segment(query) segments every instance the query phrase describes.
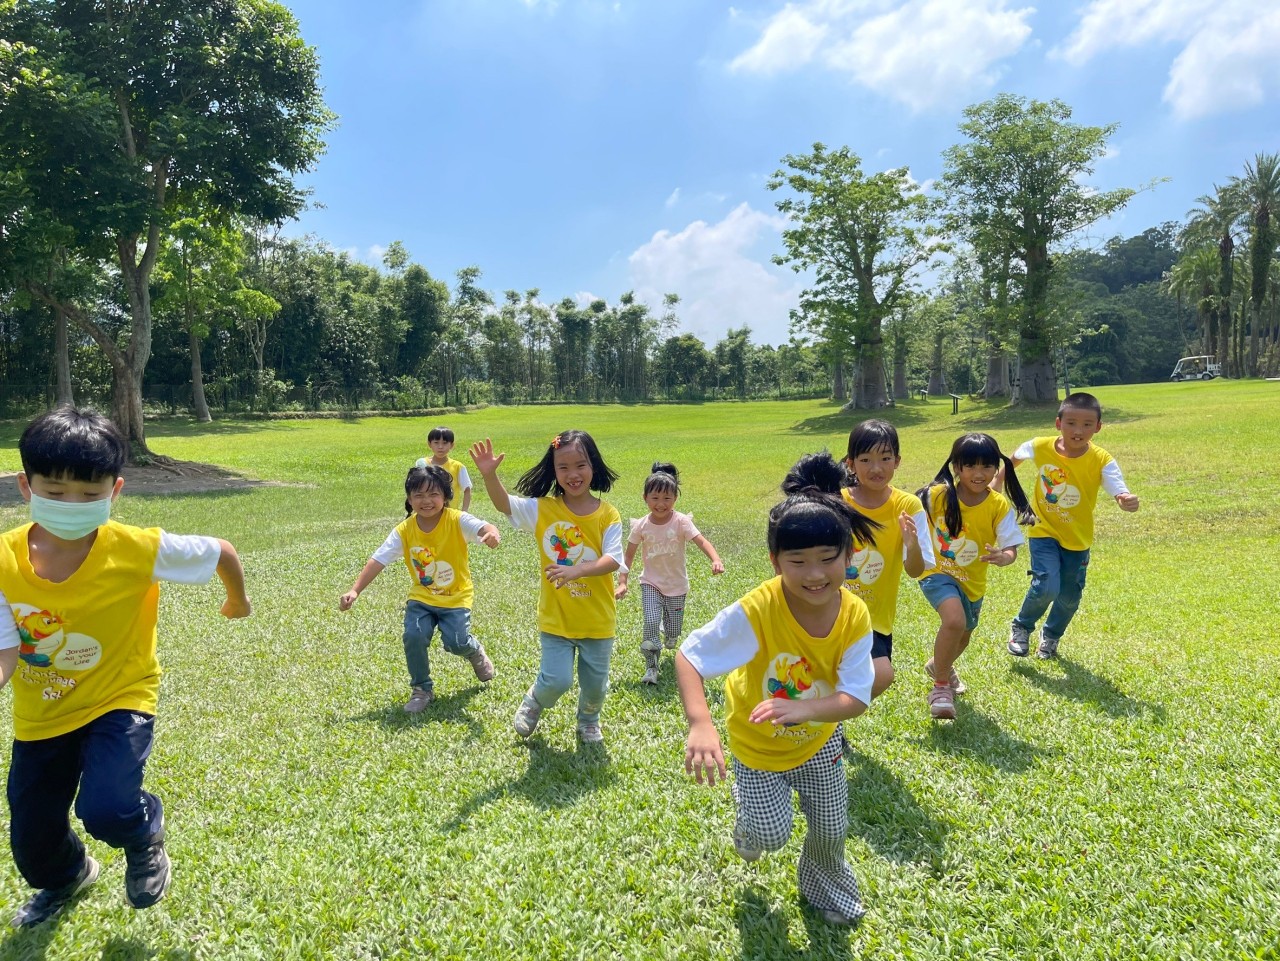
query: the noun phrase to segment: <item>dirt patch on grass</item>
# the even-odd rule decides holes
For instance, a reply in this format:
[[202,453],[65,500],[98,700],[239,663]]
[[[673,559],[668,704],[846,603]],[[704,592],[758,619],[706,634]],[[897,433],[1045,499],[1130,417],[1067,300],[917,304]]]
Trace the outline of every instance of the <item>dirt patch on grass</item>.
[[[165,465],[129,466],[124,469],[125,484],[121,495],[157,496],[194,494],[218,491],[230,491],[262,487],[285,486],[279,482],[247,478],[225,468],[196,462],[177,461]],[[23,503],[16,479],[16,473],[0,472],[0,507]]]

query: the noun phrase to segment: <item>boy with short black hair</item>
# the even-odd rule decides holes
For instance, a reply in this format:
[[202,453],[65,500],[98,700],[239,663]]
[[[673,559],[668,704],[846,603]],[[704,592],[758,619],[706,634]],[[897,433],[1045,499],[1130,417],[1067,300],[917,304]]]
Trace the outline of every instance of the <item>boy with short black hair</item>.
[[[1031,584],[1018,615],[1012,621],[1008,646],[1009,654],[1022,658],[1029,653],[1030,636],[1040,618],[1049,612],[1040,633],[1037,655],[1041,659],[1055,658],[1060,640],[1078,609],[1084,587],[1094,531],[1093,514],[1099,489],[1104,489],[1126,513],[1139,510],[1139,498],[1130,492],[1113,457],[1091,441],[1103,426],[1100,402],[1090,393],[1076,392],[1063,399],[1054,422],[1059,436],[1037,437],[1019,446],[1011,457],[1014,466],[1030,459],[1036,470],[1033,505],[1037,523],[1028,531]],[[999,489],[1003,476],[994,485]]]
[[450,454],[455,444],[455,434],[449,427],[435,427],[428,432],[428,444],[432,451],[432,456],[419,458],[414,466],[425,467],[432,464],[444,468],[452,477],[455,496],[458,491],[462,492],[461,510],[465,512],[469,510],[472,496],[472,484],[466,467],[458,460],[451,458]]
[[0,536],[0,603],[13,613],[0,624],[0,686],[13,679],[14,741],[8,779],[11,845],[18,870],[37,891],[12,920],[15,927],[31,927],[52,917],[98,878],[99,867],[70,826],[71,803],[90,835],[126,853],[126,894],[133,908],[149,907],[163,898],[171,878],[161,800],[143,789],[143,771],[152,747],[160,674],[156,653],[156,627],[160,580],[202,584],[217,572],[228,594],[221,613],[232,619],[250,614],[240,559],[229,542],[209,537],[172,535],[158,528],[142,529],[109,520],[111,504],[125,483],[120,475],[129,451],[124,437],[110,420],[92,411],[63,406],[33,419],[18,442],[23,469],[16,478],[30,509],[32,521]]

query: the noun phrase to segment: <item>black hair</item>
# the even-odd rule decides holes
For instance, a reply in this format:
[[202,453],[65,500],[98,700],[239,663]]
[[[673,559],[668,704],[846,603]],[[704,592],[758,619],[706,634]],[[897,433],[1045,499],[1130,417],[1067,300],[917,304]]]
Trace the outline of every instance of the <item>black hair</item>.
[[609,492],[619,476],[605,464],[591,435],[582,430],[569,430],[556,434],[540,461],[518,479],[515,489],[519,495],[531,497],[541,497],[553,492],[558,497],[565,492],[556,479],[554,463],[554,456],[557,451],[576,444],[581,447],[590,463],[592,474],[590,490],[600,492]]
[[[846,457],[850,464],[861,454],[886,449],[890,451],[895,458],[900,458],[900,450],[898,434],[894,426],[886,421],[878,419],[869,419],[857,424],[850,432]],[[850,466],[849,475],[849,486],[857,486],[857,479]]]
[[1061,403],[1056,416],[1060,419],[1067,409],[1073,409],[1093,412],[1100,424],[1102,420],[1102,409],[1100,403],[1094,395],[1086,392],[1076,392],[1066,396]]
[[437,427],[432,429],[428,432],[427,439],[428,443],[438,440],[442,440],[449,443],[454,443],[455,439],[454,431],[447,427]]
[[932,518],[932,503],[931,490],[936,485],[943,485],[946,489],[945,522],[949,536],[956,537],[962,528],[961,508],[953,474],[963,467],[979,465],[997,468],[1004,467],[1004,492],[1014,506],[1019,524],[1030,524],[1034,522],[1032,508],[1018,479],[1012,461],[1000,451],[997,441],[990,435],[983,433],[969,433],[957,438],[946,461],[933,480],[917,492],[927,512]]
[[668,493],[678,497],[680,491],[678,470],[674,465],[668,462],[654,462],[651,468],[651,472],[644,482],[643,493],[646,498],[652,492]]
[[407,516],[414,513],[408,497],[419,490],[439,490],[443,496],[447,506],[453,497],[452,477],[448,471],[437,465],[429,464],[425,466],[414,466],[409,470],[405,480],[405,490],[406,498],[404,506]]
[[847,504],[840,493],[847,474],[827,451],[804,455],[789,471],[781,486],[786,498],[770,511],[767,532],[768,550],[773,557],[785,551],[829,546],[838,548],[847,555],[852,552],[855,538],[861,544],[870,543],[879,524],[865,517]]
[[37,416],[24,430],[19,441],[19,451],[23,469],[29,479],[35,475],[86,482],[118,478],[128,458],[129,450],[128,443],[118,427],[105,416],[92,409],[64,405]]

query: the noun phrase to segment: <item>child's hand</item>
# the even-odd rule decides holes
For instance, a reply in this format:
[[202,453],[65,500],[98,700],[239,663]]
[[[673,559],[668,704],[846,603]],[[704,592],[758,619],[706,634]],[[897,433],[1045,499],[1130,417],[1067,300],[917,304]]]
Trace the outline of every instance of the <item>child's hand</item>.
[[235,619],[249,616],[252,611],[252,605],[247,595],[242,595],[236,598],[228,596],[221,607],[221,614],[228,619]]
[[1136,512],[1139,508],[1139,499],[1137,495],[1127,492],[1116,496],[1116,500],[1121,509],[1127,512]]
[[500,533],[496,527],[491,525],[482,530],[479,536],[479,541],[489,548],[494,549],[500,545],[501,541]]
[[552,564],[544,568],[544,573],[547,579],[556,589],[560,589],[566,584],[576,579],[575,569],[573,566],[557,565]]
[[913,518],[904,511],[899,513],[898,523],[903,539],[908,542],[915,541],[918,535],[917,528]]
[[618,582],[615,588],[615,600],[621,600],[628,594],[628,579],[626,575],[619,575]]
[[708,723],[696,725],[690,728],[686,746],[685,765],[686,772],[694,777],[700,785],[703,781],[703,773],[705,772],[707,785],[715,785],[717,776],[723,782],[726,777],[726,766],[719,736],[713,724]]
[[339,601],[339,607],[340,611],[345,611],[350,609],[358,598],[359,594],[356,590],[351,590],[342,595]]
[[996,566],[1007,566],[1013,563],[1016,558],[1016,548],[1007,548],[998,550],[988,543],[985,547],[987,553],[979,557],[979,560]]
[[487,438],[483,441],[475,443],[469,450],[471,458],[482,475],[488,475],[494,473],[505,458],[505,453],[495,453],[491,439]]
[[775,725],[788,725],[800,723],[809,720],[809,710],[805,701],[782,698],[769,698],[762,701],[754,708],[749,716],[750,722],[758,724],[767,722]]
[[712,575],[718,575],[724,573],[725,567],[721,560],[717,559],[712,562],[711,567],[711,571]]

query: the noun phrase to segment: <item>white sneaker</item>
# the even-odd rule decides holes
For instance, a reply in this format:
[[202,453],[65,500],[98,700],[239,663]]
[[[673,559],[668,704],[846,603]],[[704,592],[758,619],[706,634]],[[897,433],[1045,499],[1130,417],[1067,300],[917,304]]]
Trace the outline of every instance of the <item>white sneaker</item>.
[[655,667],[648,667],[641,680],[641,684],[657,685],[659,682],[659,670]]
[[577,736],[585,744],[602,743],[604,739],[600,725],[597,720],[579,723],[577,730]]

